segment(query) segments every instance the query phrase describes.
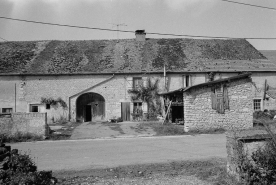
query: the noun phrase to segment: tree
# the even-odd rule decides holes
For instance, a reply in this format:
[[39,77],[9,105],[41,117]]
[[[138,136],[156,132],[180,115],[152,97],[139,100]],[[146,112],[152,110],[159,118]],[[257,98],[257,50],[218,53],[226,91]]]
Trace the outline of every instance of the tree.
[[128,90],[128,93],[132,94],[131,99],[133,100],[131,101],[140,100],[147,103],[149,112],[152,112],[153,116],[157,116],[156,115],[161,113],[161,104],[160,97],[158,94],[158,87],[159,79],[156,79],[155,81],[150,78],[147,78],[147,85],[145,86],[144,87],[143,83],[137,88]]

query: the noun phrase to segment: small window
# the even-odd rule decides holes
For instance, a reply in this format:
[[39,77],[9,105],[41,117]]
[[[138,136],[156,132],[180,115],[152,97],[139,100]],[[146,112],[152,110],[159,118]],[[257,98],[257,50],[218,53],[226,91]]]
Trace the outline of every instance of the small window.
[[46,104],[46,109],[50,109],[50,104]]
[[253,101],[254,107],[254,111],[262,110],[261,109],[261,99],[254,99]]
[[2,113],[7,114],[12,113],[12,108],[2,108]]
[[142,102],[134,102],[133,105],[133,110],[134,114],[136,112],[138,112],[142,111]]
[[31,112],[38,112],[38,106],[33,105],[32,107],[31,105]]
[[133,89],[136,89],[141,88],[139,87],[143,85],[142,77],[134,77],[133,80]]
[[31,105],[30,106],[30,112],[39,112],[39,106],[41,105],[35,104]]

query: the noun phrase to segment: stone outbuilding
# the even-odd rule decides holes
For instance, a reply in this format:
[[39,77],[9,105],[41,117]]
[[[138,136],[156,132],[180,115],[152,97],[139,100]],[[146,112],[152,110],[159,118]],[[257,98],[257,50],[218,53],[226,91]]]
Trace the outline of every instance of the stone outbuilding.
[[[168,97],[171,101],[171,107],[182,102],[179,97],[183,96],[183,103],[182,101],[183,109],[183,118],[184,126],[187,130],[197,130],[224,129],[244,129],[253,127],[253,117],[252,86],[252,82],[250,74],[243,74],[231,77],[199,84],[167,93],[164,93],[163,96]],[[171,115],[174,115],[174,109],[171,108]]]
[[222,79],[192,86],[185,89],[183,93],[184,111],[184,122],[185,126],[192,130],[203,130],[217,128],[231,129],[242,128],[249,128],[253,126],[253,117],[252,88],[252,81],[249,74],[245,74],[223,79]]

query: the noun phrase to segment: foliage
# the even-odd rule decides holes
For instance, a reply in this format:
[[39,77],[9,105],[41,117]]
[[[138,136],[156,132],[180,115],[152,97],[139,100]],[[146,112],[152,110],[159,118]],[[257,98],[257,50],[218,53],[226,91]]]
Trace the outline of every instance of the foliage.
[[147,78],[147,86],[145,86],[142,84],[138,87],[140,88],[132,89],[128,90],[128,93],[132,94],[131,98],[133,99],[131,100],[141,100],[148,103],[152,101],[157,95],[158,97],[158,87],[159,79],[155,80],[155,82],[152,82],[151,78]]
[[159,114],[162,114],[161,109],[161,102],[160,97],[158,94],[158,87],[159,79],[157,79],[153,82],[154,81],[150,78],[147,78],[147,85],[145,86],[144,87],[142,83],[137,89],[132,89],[128,90],[128,94],[129,93],[132,95],[131,98],[133,101],[136,100],[142,100],[142,101],[147,103],[148,104],[149,114],[150,114],[149,117],[155,117]]
[[241,175],[242,179],[246,184],[263,185],[267,185],[276,184],[276,153],[276,149],[275,145],[272,141],[268,141],[264,147],[262,148],[260,147],[249,156],[247,155],[249,154],[245,154],[240,158],[242,159],[239,167],[241,171]]
[[17,150],[12,150],[10,157],[5,158],[5,162],[2,170],[0,170],[0,184],[7,185],[49,185],[54,184],[56,183],[56,179],[52,176],[52,172],[50,171],[37,171],[37,167],[31,159],[27,154],[18,154]]
[[275,110],[271,110],[267,112],[259,111],[255,111],[253,114],[253,118],[259,120],[268,120],[273,118],[275,114]]
[[271,121],[267,121],[263,120],[262,123],[265,127],[265,129],[271,138],[266,141],[262,147],[260,146],[254,151],[250,154],[244,150],[240,142],[237,143],[238,154],[238,158],[237,162],[238,166],[238,169],[240,173],[241,180],[247,184],[258,185],[276,185],[276,138],[274,133],[272,132],[273,128],[271,124]]
[[67,105],[65,101],[60,98],[60,97],[56,99],[50,98],[52,97],[48,98],[42,97],[41,99],[41,103],[44,104],[50,104],[52,106],[57,106],[59,104],[63,109],[67,109]]
[[36,134],[26,133],[18,132],[12,135],[2,134],[0,134],[0,138],[1,138],[3,142],[11,143],[18,142],[36,141],[44,140],[42,136],[34,135]]

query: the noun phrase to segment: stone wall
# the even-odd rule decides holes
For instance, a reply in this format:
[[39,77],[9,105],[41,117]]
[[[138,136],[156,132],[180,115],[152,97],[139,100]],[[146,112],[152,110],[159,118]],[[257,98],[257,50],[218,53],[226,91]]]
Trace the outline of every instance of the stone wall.
[[24,134],[29,133],[40,136],[44,136],[48,135],[47,114],[45,113],[14,113],[10,115],[12,116],[10,117],[4,117],[0,118],[0,133],[2,134],[13,135],[17,133],[22,133]]
[[252,152],[253,152],[260,147],[264,146],[265,142],[269,139],[271,139],[271,138],[265,130],[253,129],[248,129],[244,130],[228,131],[226,134],[226,138],[227,160],[227,172],[232,175],[236,177],[239,181],[240,178],[239,167],[242,161],[241,158],[242,160],[243,155],[251,156]]
[[185,92],[183,97],[184,101],[184,126],[190,130],[205,130],[221,128],[228,129],[242,129],[249,128],[253,126],[253,110],[252,89],[251,79],[244,79],[233,82],[227,83],[230,110],[225,110],[225,114],[219,114],[216,110],[212,109],[211,96],[211,87],[196,87],[187,92]]

